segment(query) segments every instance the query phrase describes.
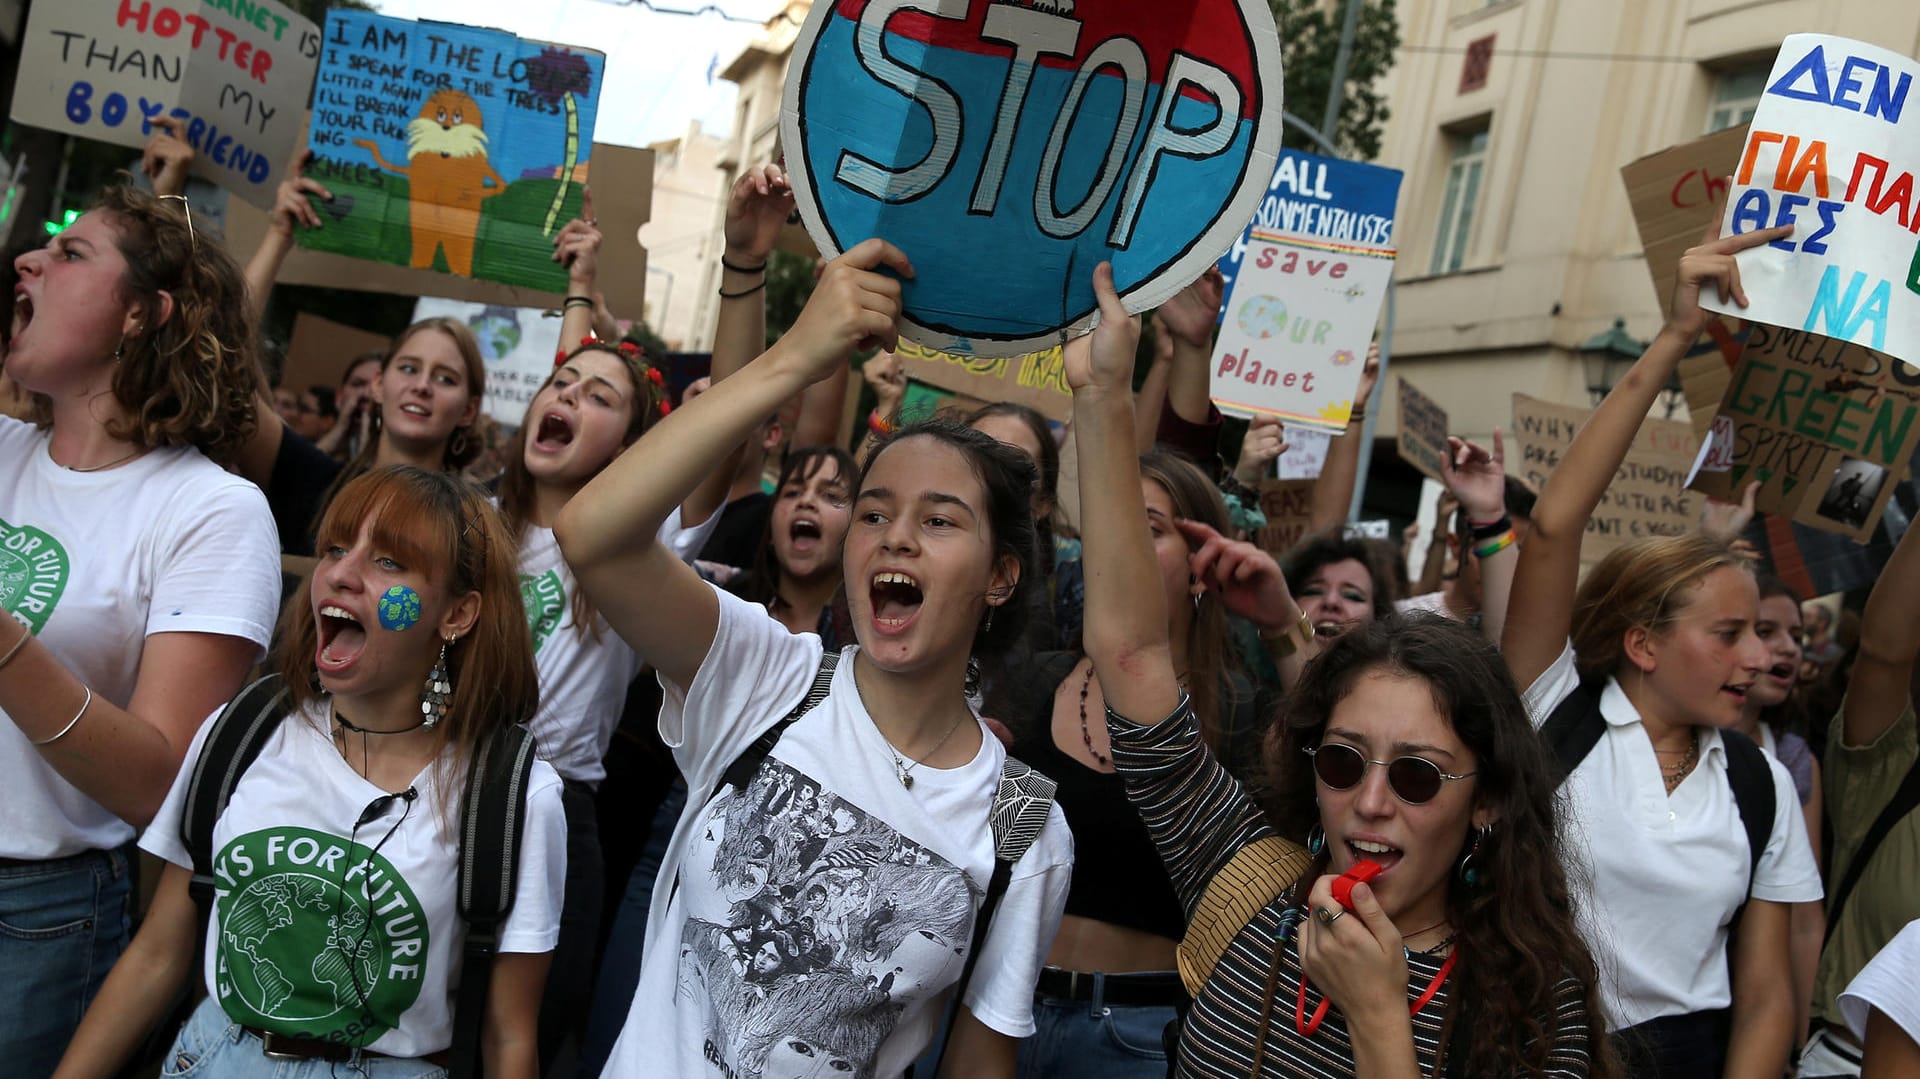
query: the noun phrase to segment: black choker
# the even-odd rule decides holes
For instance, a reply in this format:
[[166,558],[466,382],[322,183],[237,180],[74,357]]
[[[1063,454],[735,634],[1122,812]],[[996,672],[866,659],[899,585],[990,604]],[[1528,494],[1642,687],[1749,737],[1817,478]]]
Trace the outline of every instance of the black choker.
[[345,716],[338,712],[336,708],[333,712],[333,719],[343,730],[364,735],[388,735],[406,733],[420,728],[426,724],[424,719],[408,727],[392,730],[367,729],[357,726],[348,720]]

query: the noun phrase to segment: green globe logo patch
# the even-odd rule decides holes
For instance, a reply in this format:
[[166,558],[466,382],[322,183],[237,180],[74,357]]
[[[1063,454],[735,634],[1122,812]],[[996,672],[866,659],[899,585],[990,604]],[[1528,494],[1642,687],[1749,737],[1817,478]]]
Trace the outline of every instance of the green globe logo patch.
[[70,562],[63,546],[51,536],[37,528],[13,525],[0,519],[0,609],[9,613],[36,635],[43,631],[64,590],[70,573]]
[[557,569],[537,576],[520,575],[520,583],[525,613],[536,651],[540,649],[558,626],[564,615],[567,597]]
[[395,631],[403,631],[411,628],[419,622],[422,616],[422,606],[419,594],[407,586],[397,585],[389,588],[377,602],[377,615],[383,628]]
[[258,831],[235,838],[222,849],[214,864],[219,935],[215,985],[221,1007],[231,1019],[268,1031],[365,1047],[391,1030],[418,999],[430,934],[419,900],[389,862],[368,848],[319,831],[290,827]]

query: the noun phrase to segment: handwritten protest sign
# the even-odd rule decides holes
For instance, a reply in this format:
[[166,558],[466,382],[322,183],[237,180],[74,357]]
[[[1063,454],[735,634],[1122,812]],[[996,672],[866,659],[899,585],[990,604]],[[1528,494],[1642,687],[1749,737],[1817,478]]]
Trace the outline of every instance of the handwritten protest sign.
[[1090,324],[1095,309],[1092,270],[1108,259],[1129,312],[1154,308],[1201,274],[1252,219],[1273,168],[1281,133],[1281,58],[1271,10],[1262,0],[1192,0],[1186,3],[1022,4],[977,0],[844,0],[813,5],[793,48],[783,105],[782,142],[800,213],[821,252],[830,257],[874,235],[902,247],[918,271],[904,285],[905,333],[923,345],[959,355],[1011,356],[1049,346]]
[[1447,412],[1404,378],[1397,380],[1398,411],[1398,451],[1401,458],[1435,481],[1443,479],[1443,464],[1449,453],[1448,441],[1449,423]]
[[1738,164],[1747,129],[1742,126],[1719,131],[1638,159],[1620,170],[1644,251],[1656,300],[1662,312],[1669,311],[1675,287],[1678,263],[1685,250],[1698,244]]
[[1793,235],[1737,255],[1749,306],[1743,309],[1708,294],[1701,305],[1725,314],[1826,335],[1920,363],[1920,199],[1912,173],[1920,164],[1920,105],[1909,102],[1920,63],[1879,47],[1829,35],[1797,34],[1784,40],[1748,131],[1726,210],[1723,233],[1740,234],[1788,222],[1797,225]]
[[11,116],[21,123],[131,147],[142,147],[153,132],[152,121],[165,117],[180,119],[197,154],[193,170],[257,205],[268,208],[296,142],[321,45],[318,27],[275,0],[208,0],[170,4],[159,0],[85,0],[76,3],[33,3],[21,42]]
[[1392,218],[1400,172],[1287,151],[1283,153],[1263,215],[1275,223],[1252,226],[1223,310],[1225,320],[1215,345],[1211,390],[1215,405],[1238,416],[1265,413],[1281,416],[1290,431],[1316,429],[1335,434],[1345,429],[1368,345],[1393,267]]
[[1723,471],[1701,470],[1691,486],[1716,498],[1735,500],[1749,482],[1760,481],[1755,508],[1863,542],[1870,538],[1888,500],[1920,443],[1920,372],[1870,350],[1805,331],[1758,325],[1730,378],[1718,415],[1731,430],[1731,453]]
[[321,204],[325,227],[300,233],[303,246],[370,260],[553,291],[565,290],[566,269],[551,261],[551,238],[580,209],[604,60],[600,53],[527,41],[503,32],[436,22],[417,22],[336,8],[328,15],[309,140],[317,160],[310,174],[328,186],[336,198]]
[[1031,407],[1053,421],[1066,422],[1071,418],[1072,402],[1060,346],[1012,358],[991,358],[944,353],[902,339],[896,352],[908,377],[981,402],[1009,401]]
[[1277,461],[1278,479],[1316,479],[1322,473],[1331,437],[1327,432],[1311,429],[1290,429],[1283,430],[1283,438],[1286,448]]
[[[1695,457],[1695,443],[1688,424],[1652,418],[1644,422],[1604,498],[1587,522],[1581,553],[1582,562],[1595,562],[1620,546],[1643,538],[1684,534],[1697,526],[1698,497],[1681,488]],[[1519,449],[1518,466],[1509,457],[1509,472],[1542,489],[1591,411],[1538,400],[1522,394],[1513,394],[1513,430]]]
[[483,410],[496,421],[510,427],[520,427],[533,397],[554,369],[560,321],[545,317],[541,310],[423,296],[415,305],[414,320],[444,316],[466,324],[473,332],[485,364],[486,380]]
[[1259,485],[1260,507],[1267,520],[1266,526],[1258,530],[1254,538],[1257,545],[1277,558],[1282,556],[1306,536],[1311,522],[1313,482],[1305,480],[1266,480]]

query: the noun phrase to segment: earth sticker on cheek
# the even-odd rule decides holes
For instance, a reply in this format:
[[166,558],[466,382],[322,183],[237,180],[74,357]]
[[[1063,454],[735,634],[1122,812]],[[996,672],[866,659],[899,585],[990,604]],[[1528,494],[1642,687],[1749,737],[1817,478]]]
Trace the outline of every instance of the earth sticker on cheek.
[[377,605],[377,613],[380,625],[386,630],[398,632],[407,630],[419,623],[422,615],[422,606],[419,594],[408,586],[397,585],[388,589],[380,598]]

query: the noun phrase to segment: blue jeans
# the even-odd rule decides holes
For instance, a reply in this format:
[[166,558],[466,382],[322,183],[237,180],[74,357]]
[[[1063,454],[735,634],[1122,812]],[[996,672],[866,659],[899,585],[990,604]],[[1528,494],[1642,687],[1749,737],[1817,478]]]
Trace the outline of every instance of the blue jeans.
[[129,941],[130,848],[111,851],[93,851],[61,859],[0,867],[0,1058],[8,1075],[37,1079],[50,1074],[57,1065],[87,1007]]
[[264,1056],[260,1040],[229,1018],[211,999],[203,1000],[174,1040],[161,1069],[162,1079],[227,1079],[445,1079],[448,1070],[424,1060],[368,1057],[338,1063],[321,1060],[278,1060]]
[[1115,1006],[1104,1003],[1097,984],[1092,1002],[1037,996],[1033,1008],[1036,1033],[1021,1043],[1016,1074],[1022,1079],[1163,1079],[1167,1072],[1167,1058],[1163,1045],[1164,1028],[1177,1017],[1172,1006]]
[[629,879],[627,889],[615,916],[606,948],[600,959],[601,965],[577,1072],[580,1079],[598,1079],[627,1019],[639,981],[643,949],[653,887],[664,860],[668,844],[688,796],[685,783],[675,781],[654,815],[647,844]]

